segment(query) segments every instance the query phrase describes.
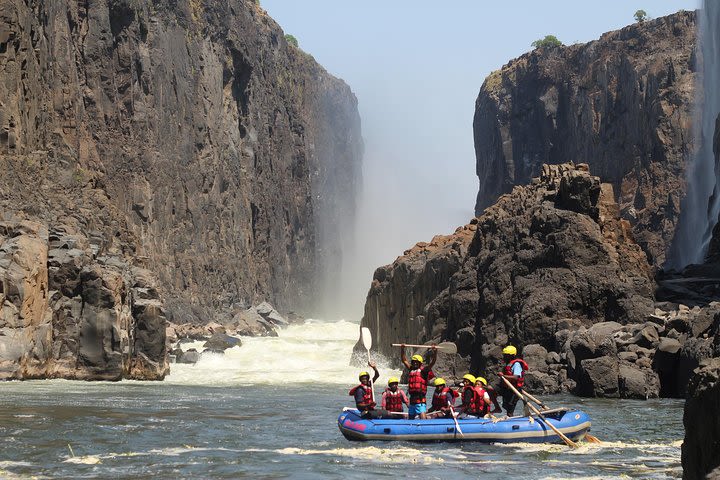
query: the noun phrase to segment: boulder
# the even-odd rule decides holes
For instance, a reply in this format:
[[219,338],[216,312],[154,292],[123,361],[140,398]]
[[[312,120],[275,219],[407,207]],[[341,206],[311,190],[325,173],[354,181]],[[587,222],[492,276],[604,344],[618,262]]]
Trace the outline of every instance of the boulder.
[[529,366],[530,371],[543,372],[547,372],[548,368],[546,360],[548,353],[546,349],[542,346],[537,344],[531,344],[522,348],[522,357]]
[[238,313],[233,317],[232,322],[238,335],[245,336],[278,336],[273,325],[261,315],[258,312],[254,306]]
[[194,364],[198,362],[200,358],[201,354],[195,348],[191,348],[176,357],[176,363],[190,364]]
[[210,350],[214,352],[222,352],[227,349],[237,346],[241,346],[243,344],[239,338],[233,337],[223,333],[218,333],[213,334],[203,346],[205,349]]
[[714,469],[720,467],[720,408],[720,358],[714,358],[695,371],[688,385],[688,394],[685,406],[683,420],[685,428],[685,436],[682,447],[683,478],[690,480],[703,479]]
[[640,399],[657,398],[660,392],[660,386],[657,374],[648,369],[641,369],[635,366],[622,363],[619,367],[619,373],[618,378],[619,382],[620,396],[624,398]]
[[612,397],[616,398],[620,396],[619,385],[619,366],[616,358],[608,356],[582,360],[580,363],[580,370],[577,379],[577,386],[575,392],[577,395],[589,397]]
[[660,338],[657,328],[655,325],[650,324],[641,329],[633,338],[631,342],[643,348],[653,349],[659,344]]
[[276,325],[285,326],[289,324],[289,322],[267,302],[263,302],[255,308],[258,314],[262,316],[265,319]]
[[542,372],[529,370],[526,374],[525,381],[525,389],[535,395],[546,394],[553,394],[560,393],[561,389],[558,377],[547,374]]

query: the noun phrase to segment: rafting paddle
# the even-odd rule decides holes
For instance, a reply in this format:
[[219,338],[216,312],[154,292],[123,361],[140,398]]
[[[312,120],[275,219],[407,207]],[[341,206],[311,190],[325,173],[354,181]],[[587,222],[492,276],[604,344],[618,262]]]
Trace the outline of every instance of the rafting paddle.
[[424,345],[402,344],[392,344],[392,346],[399,347],[406,346],[404,347],[423,348],[429,349],[435,346],[437,350],[447,354],[457,354],[457,347],[455,343],[449,342],[443,342],[436,345]]
[[451,403],[448,400],[448,405],[450,409],[456,428],[457,432],[462,436],[460,437],[465,437],[461,429],[456,415],[457,415]]
[[[372,346],[372,335],[370,331],[367,327],[361,327],[361,335],[362,341],[364,346],[367,351],[368,357],[368,363],[370,363],[370,350]],[[375,402],[373,382],[372,376],[369,377],[370,382],[371,396],[373,402]]]
[[510,390],[520,399],[524,401],[527,406],[539,417],[543,420],[545,424],[551,428],[566,444],[572,448],[578,448],[578,445],[570,439],[558,429],[548,421],[546,417],[521,393],[503,376],[500,376]]
[[[542,402],[538,399],[527,392],[523,392],[526,397],[533,402],[540,406],[541,409],[547,413],[546,411],[550,410],[548,406],[547,406]],[[591,443],[602,443],[598,438],[588,433],[586,433],[584,437],[585,440]]]

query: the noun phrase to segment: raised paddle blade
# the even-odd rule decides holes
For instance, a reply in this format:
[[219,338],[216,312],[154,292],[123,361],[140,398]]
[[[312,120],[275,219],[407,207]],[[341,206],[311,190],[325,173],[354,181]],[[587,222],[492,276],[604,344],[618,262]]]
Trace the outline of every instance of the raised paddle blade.
[[455,343],[449,342],[443,342],[437,345],[437,349],[442,352],[448,354],[456,354],[457,352],[457,347]]
[[370,331],[367,327],[362,327],[361,330],[361,336],[364,347],[369,351],[372,347],[372,335]]

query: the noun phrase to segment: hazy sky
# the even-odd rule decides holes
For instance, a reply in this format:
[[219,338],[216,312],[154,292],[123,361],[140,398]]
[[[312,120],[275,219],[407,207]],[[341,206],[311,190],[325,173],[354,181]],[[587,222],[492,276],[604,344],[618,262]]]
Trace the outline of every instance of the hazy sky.
[[359,245],[344,267],[348,284],[344,299],[348,320],[359,320],[374,268],[389,263],[418,241],[429,241],[435,234],[447,234],[472,218],[477,187],[472,128],[475,98],[486,75],[530,49],[531,42],[552,33],[566,44],[596,40],[602,33],[634,23],[633,13],[643,8],[651,18],[700,7],[699,0],[621,0],[589,1],[567,0],[496,2],[477,0],[430,2],[426,0],[367,0],[359,2],[336,0],[261,0],[261,6],[288,32],[297,38],[302,49],[311,54],[331,73],[345,80],[357,95],[366,149],[364,163],[364,189],[358,221],[357,238]]

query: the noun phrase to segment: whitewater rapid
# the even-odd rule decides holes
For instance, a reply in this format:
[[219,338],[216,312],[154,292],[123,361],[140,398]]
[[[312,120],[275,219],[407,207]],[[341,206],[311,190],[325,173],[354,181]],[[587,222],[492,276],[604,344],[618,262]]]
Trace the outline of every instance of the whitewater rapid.
[[[359,337],[359,325],[348,321],[332,321],[308,320],[302,324],[292,325],[279,330],[277,337],[241,337],[242,345],[227,350],[222,354],[203,354],[197,364],[171,364],[171,372],[164,382],[179,385],[260,385],[313,383],[355,385],[360,368],[349,366],[353,348]],[[371,350],[371,359],[377,363],[381,376],[377,383],[378,389],[392,376],[398,376],[400,372],[387,367],[388,361]],[[202,341],[182,345],[184,349],[195,348],[202,352]]]

